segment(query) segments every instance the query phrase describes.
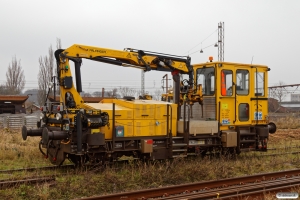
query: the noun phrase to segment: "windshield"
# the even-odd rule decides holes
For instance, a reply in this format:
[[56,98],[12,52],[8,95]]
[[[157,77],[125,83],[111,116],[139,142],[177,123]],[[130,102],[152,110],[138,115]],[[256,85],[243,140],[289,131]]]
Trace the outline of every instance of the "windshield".
[[215,93],[215,72],[214,67],[204,67],[206,68],[201,68],[197,69],[197,85],[202,84],[203,94],[204,95],[214,95]]

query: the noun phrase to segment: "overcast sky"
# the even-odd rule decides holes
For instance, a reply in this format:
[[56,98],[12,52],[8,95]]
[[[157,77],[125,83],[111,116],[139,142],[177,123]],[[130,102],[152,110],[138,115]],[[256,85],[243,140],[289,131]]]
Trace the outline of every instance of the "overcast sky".
[[[83,1],[71,0],[58,1],[18,0],[10,1],[0,0],[0,42],[1,46],[0,51],[0,85],[6,81],[5,74],[8,66],[14,56],[20,61],[25,74],[26,82],[25,90],[37,88],[37,79],[39,68],[38,57],[47,55],[49,46],[56,48],[56,38],[61,39],[62,47],[67,48],[74,44],[81,44],[121,50],[125,48],[132,48],[176,55],[190,55],[194,64],[208,61],[208,57],[213,56],[217,61],[218,51],[214,46],[204,48],[216,42],[218,37],[217,28],[219,22],[224,22],[225,32],[224,60],[228,62],[250,63],[268,65],[271,69],[269,76],[269,86],[275,86],[280,80],[286,84],[300,84],[299,62],[300,32],[300,0],[285,1],[281,0],[225,0],[110,0],[87,0]],[[140,88],[141,71],[137,69],[131,69],[84,60],[82,68],[83,90],[91,92],[103,87],[110,89],[116,86],[130,86]],[[155,88],[161,88],[161,80],[166,72],[147,72],[145,75],[146,91]],[[205,53],[198,53],[202,47]]]

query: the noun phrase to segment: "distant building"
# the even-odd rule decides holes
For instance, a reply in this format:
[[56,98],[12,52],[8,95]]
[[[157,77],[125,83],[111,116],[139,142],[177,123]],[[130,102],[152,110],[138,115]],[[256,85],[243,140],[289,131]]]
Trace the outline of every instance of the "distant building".
[[293,101],[289,102],[281,102],[281,106],[285,108],[288,112],[299,112],[300,110],[300,101]]
[[300,94],[291,94],[291,102],[296,102],[300,101]]
[[25,101],[29,98],[28,96],[10,95],[0,95],[0,114],[5,113],[17,114],[22,113],[26,113],[25,105]]
[[40,107],[38,105],[32,104],[30,105],[27,107],[26,106],[26,111],[27,113],[31,113],[40,112]]

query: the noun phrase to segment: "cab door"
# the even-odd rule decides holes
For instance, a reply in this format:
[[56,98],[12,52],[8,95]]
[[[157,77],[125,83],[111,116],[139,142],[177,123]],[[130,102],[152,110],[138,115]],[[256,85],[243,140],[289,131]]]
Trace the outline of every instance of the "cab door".
[[250,101],[251,97],[250,92],[250,80],[249,82],[250,74],[250,69],[249,67],[233,65],[225,65],[220,71],[220,77],[221,82],[220,91],[221,94],[220,99],[220,122],[223,126],[226,125],[243,125],[250,124],[250,118],[249,114],[250,106]]
[[234,70],[228,65],[224,65],[218,72],[220,78],[218,84],[218,88],[221,88],[218,90],[219,102],[219,109],[220,107],[219,114],[219,120],[222,125],[222,129],[226,126],[230,126],[234,125],[235,121],[235,93],[233,81],[234,74]]
[[251,85],[250,77],[251,71],[250,73],[251,68],[247,67],[239,66],[235,66],[235,73],[234,80],[235,90],[236,110],[236,114],[235,112],[236,118],[236,125],[241,125],[250,124],[251,117],[249,116],[251,104],[250,102],[251,100],[250,83]]
[[264,67],[255,67],[255,65],[252,69],[252,77],[253,82],[251,84],[250,82],[251,88],[250,108],[249,112],[252,125],[253,124],[264,124],[267,122],[268,110],[268,99],[267,88],[268,88],[267,84],[268,80],[267,74],[268,68]]

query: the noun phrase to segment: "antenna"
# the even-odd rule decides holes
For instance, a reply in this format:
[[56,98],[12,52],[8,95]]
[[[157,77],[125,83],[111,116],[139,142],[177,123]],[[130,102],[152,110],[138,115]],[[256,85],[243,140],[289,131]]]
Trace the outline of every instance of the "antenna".
[[252,55],[251,65],[253,61],[253,59],[254,55],[253,57]]

